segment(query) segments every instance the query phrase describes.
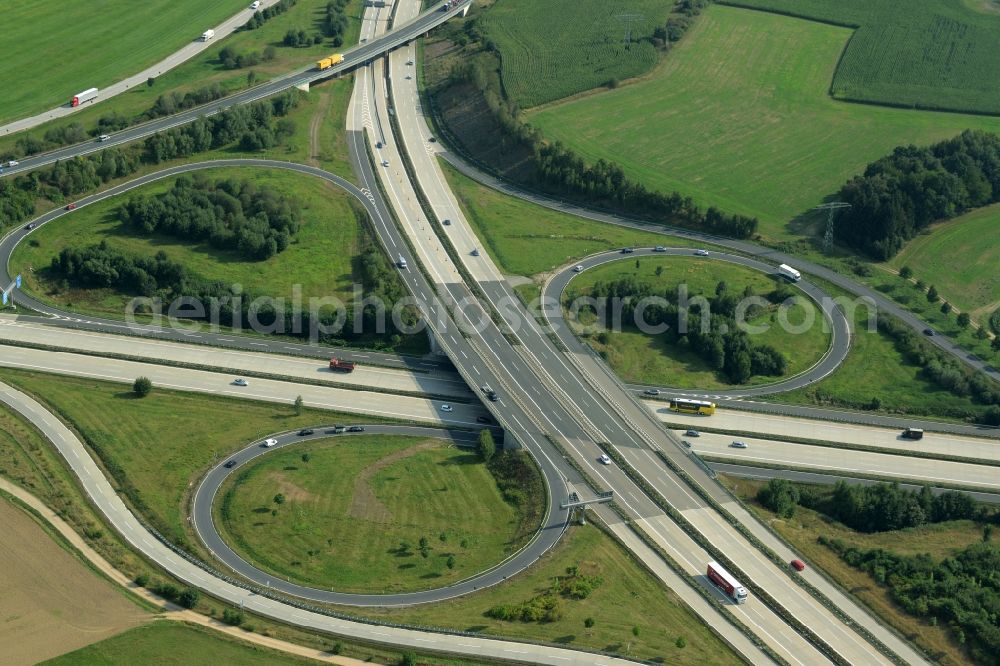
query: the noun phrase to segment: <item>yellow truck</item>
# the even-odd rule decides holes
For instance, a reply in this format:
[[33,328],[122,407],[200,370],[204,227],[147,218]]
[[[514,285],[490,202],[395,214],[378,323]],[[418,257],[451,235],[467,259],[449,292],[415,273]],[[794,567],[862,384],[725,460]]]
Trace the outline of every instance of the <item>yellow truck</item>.
[[342,62],[345,57],[341,54],[335,54],[317,61],[317,70],[324,70]]

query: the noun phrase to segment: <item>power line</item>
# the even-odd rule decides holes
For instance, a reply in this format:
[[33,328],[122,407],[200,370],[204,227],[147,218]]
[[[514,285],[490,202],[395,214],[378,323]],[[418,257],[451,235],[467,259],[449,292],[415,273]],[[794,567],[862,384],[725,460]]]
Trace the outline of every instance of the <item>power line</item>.
[[817,210],[828,210],[828,215],[827,224],[824,236],[823,247],[823,252],[829,252],[832,247],[834,232],[836,211],[845,208],[851,207],[851,204],[844,202],[829,202],[814,208]]
[[627,46],[631,44],[632,26],[645,20],[644,15],[636,13],[628,13],[624,14],[618,14],[614,17],[625,24],[624,41]]

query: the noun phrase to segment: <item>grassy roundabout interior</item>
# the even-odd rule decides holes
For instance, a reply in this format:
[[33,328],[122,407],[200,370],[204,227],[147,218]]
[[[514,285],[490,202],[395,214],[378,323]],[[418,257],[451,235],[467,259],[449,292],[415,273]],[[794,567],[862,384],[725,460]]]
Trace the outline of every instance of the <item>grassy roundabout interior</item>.
[[139,234],[125,227],[117,218],[117,208],[135,194],[155,195],[171,189],[176,178],[168,178],[72,212],[39,228],[17,247],[9,264],[25,277],[25,289],[58,307],[81,312],[122,315],[131,297],[113,289],[77,289],[63,283],[50,269],[52,259],[65,247],[87,247],[105,241],[112,247],[143,256],[152,256],[162,250],[171,259],[184,265],[188,272],[203,279],[243,285],[246,292],[291,297],[292,279],[301,286],[302,297],[336,296],[349,302],[356,272],[353,263],[361,248],[369,241],[360,218],[363,214],[348,195],[313,177],[275,169],[218,168],[187,175],[192,178],[204,177],[214,181],[231,178],[274,187],[301,203],[301,227],[286,250],[264,261],[245,260],[238,252],[212,248],[208,242],[189,243],[172,236]]
[[[574,278],[565,292],[564,301],[589,294],[596,283],[631,278],[652,286],[654,291],[673,290],[680,283],[687,284],[690,297],[700,293],[712,296],[719,281],[725,281],[732,292],[742,293],[746,286],[752,287],[755,294],[762,295],[772,291],[778,283],[772,277],[758,271],[727,262],[695,257],[647,257],[637,259],[629,258],[589,269]],[[663,385],[679,388],[722,389],[732,387],[721,374],[716,373],[702,357],[692,351],[668,344],[656,336],[643,333],[635,327],[623,324],[621,331],[608,331],[606,339],[601,335],[591,335],[584,339],[604,356],[618,375],[628,382]],[[781,351],[788,362],[787,378],[806,370],[818,361],[830,346],[830,335],[816,306],[816,321],[804,333],[796,334],[784,330],[776,321],[776,305],[746,322],[753,325],[766,324],[770,328],[762,334],[750,334],[753,344],[769,344]],[[794,325],[802,323],[807,315],[804,307],[787,308],[787,321]],[[771,383],[782,377],[753,376],[748,385]],[[661,266],[661,275],[655,273]]]
[[[538,524],[525,524],[524,512],[507,502],[491,473],[476,454],[449,446],[437,440],[401,436],[367,435],[317,440],[272,453],[233,474],[220,491],[215,507],[216,523],[227,542],[246,559],[265,570],[300,583],[345,592],[392,593],[439,587],[470,577],[494,565],[523,546]],[[535,502],[544,502],[543,496],[530,498]]]

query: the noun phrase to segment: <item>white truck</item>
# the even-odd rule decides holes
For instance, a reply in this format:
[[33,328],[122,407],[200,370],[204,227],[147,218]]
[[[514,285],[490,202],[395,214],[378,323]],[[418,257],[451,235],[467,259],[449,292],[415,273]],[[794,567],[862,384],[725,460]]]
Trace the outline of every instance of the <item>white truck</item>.
[[708,563],[707,570],[707,578],[728,597],[738,604],[742,604],[746,603],[748,597],[746,589],[730,574],[720,565],[714,561]]
[[778,274],[794,282],[801,280],[801,273],[797,270],[786,264],[781,264],[778,268]]
[[215,31],[211,29],[204,31],[200,39],[207,42],[215,36]]

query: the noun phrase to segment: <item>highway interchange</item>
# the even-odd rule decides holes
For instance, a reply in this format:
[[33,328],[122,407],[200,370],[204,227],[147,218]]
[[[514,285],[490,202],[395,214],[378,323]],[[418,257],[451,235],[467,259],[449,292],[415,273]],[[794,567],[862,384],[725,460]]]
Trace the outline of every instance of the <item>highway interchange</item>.
[[[442,420],[439,403],[419,397],[393,398],[400,418],[473,427],[483,408],[472,396],[485,384],[499,391],[499,401],[484,403],[493,419],[538,461],[552,495],[546,527],[528,549],[511,559],[520,567],[551,546],[569,516],[558,504],[573,490],[586,499],[612,489],[621,514],[602,504],[593,510],[627,546],[749,661],[760,664],[771,660],[735,626],[739,623],[788,663],[888,663],[891,655],[909,663],[923,663],[923,657],[818,572],[809,569],[798,577],[814,591],[801,587],[787,568],[776,565],[732,523],[734,519],[784,563],[798,555],[732,499],[659,418],[590,353],[567,330],[559,336],[569,351],[561,351],[523,307],[485,251],[472,253],[479,243],[447,186],[436,155],[443,149],[427,141],[431,134],[420,113],[416,80],[406,76],[416,55],[412,44],[393,50],[456,12],[429,11],[416,20],[418,2],[399,1],[394,19],[405,26],[388,38],[369,32],[365,46],[350,52],[345,67],[356,67],[384,49],[390,54],[355,69],[355,91],[348,117],[348,144],[359,187],[313,167],[283,163],[279,166],[336,182],[364,204],[390,257],[404,256],[410,268],[401,273],[440,346],[465,384],[467,401]],[[0,399],[35,422],[58,446],[102,511],[132,544],[179,577],[228,600],[253,601],[247,607],[268,616],[347,635],[373,631],[256,596],[187,562],[154,540],[122,504],[75,437],[28,397],[0,386]],[[307,404],[356,413],[386,415],[384,396],[358,387],[313,386],[278,379],[252,379],[249,392],[232,387],[230,374],[76,354],[69,363],[56,352],[4,346],[4,364],[101,374],[120,382],[145,373],[158,385],[182,387],[247,398],[289,401],[302,394]],[[463,638],[482,652],[472,652],[445,636],[400,632],[369,640],[538,663],[614,663],[614,659],[530,645]],[[429,376],[397,372],[340,380],[368,387],[460,397],[464,394],[444,364],[386,356],[377,364],[418,370]],[[704,584],[704,563],[714,557],[691,534],[697,533],[739,565],[741,581],[769,594],[744,606],[713,606],[691,587]],[[229,333],[175,333],[175,341],[215,343],[224,335],[234,350],[210,360],[198,346],[189,355],[178,346],[135,337],[133,354],[239,370],[256,363],[242,350],[256,342]],[[124,323],[59,313],[19,292],[19,303],[80,329],[121,331]],[[208,112],[257,99],[289,86],[325,77],[305,71],[209,106]],[[849,333],[835,315],[832,351],[813,369],[790,382],[810,381],[831,371],[847,351]],[[317,358],[330,352],[292,343],[260,340],[252,358],[274,351]],[[272,373],[295,377],[317,376],[316,364],[282,358]],[[195,117],[183,114],[115,136],[116,142],[126,142]],[[668,553],[685,573],[683,577],[663,565],[661,556],[631,535],[625,519]],[[170,168],[108,191],[116,194],[154,179],[213,164]],[[631,470],[597,464],[604,446],[613,448]],[[726,437],[705,434],[695,450],[712,453]],[[96,333],[72,330],[83,350],[100,345]],[[773,458],[788,454],[766,439],[752,444]],[[195,505],[196,518],[206,528],[211,522],[210,502]],[[5,238],[0,247],[5,264],[23,229]],[[60,152],[63,158],[106,146],[76,146]],[[51,155],[23,161],[20,171],[52,161]],[[16,323],[34,326],[29,335],[44,335],[40,317]],[[792,616],[814,632],[807,637],[785,617]],[[243,160],[242,166],[277,166],[265,160]],[[739,252],[761,256],[761,249],[744,243]],[[366,30],[383,28],[385,21],[368,20]],[[261,572],[239,572],[259,585]],[[44,224],[62,214],[56,210],[35,222]],[[559,276],[546,287],[558,298]],[[80,200],[83,206],[110,194],[104,193]],[[206,484],[221,475],[218,467],[207,473]],[[393,133],[389,109],[388,99],[399,125]],[[163,334],[150,325],[141,334]],[[447,228],[434,225],[440,219],[452,220]],[[429,211],[419,205],[422,194],[429,203]],[[665,513],[666,502],[681,518]],[[87,360],[101,369],[83,370]],[[239,456],[258,453],[252,445]],[[767,262],[786,261],[775,254]]]

